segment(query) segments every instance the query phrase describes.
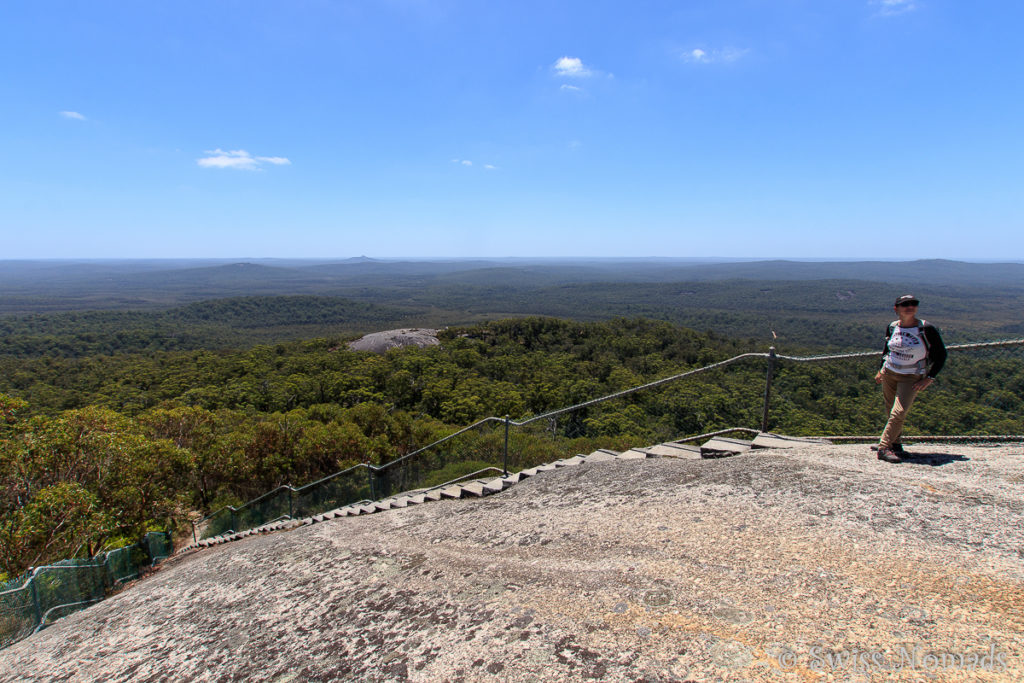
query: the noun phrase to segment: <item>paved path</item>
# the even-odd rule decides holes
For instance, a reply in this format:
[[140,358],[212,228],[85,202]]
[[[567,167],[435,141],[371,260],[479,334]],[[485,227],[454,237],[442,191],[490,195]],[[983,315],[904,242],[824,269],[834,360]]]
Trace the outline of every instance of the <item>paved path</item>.
[[[646,459],[589,463],[545,472],[491,497],[420,505],[249,538],[177,558],[139,584],[0,653],[0,681],[46,680],[117,681],[536,681],[684,681],[925,680],[1023,680],[1024,674],[1024,458],[1023,446],[917,445],[909,462],[897,466],[880,462],[863,446],[815,445],[789,451],[761,451],[718,460]],[[876,665],[904,667],[900,671],[872,672]]]

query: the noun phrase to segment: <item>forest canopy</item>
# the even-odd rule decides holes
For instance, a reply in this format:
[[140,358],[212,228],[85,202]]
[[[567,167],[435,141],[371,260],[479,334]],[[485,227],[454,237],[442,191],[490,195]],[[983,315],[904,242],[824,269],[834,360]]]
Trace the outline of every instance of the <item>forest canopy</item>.
[[[758,355],[716,370],[547,419],[513,431],[510,457],[514,466],[526,466],[601,447],[624,449],[732,427],[759,426],[767,365],[761,344],[641,318],[588,322],[532,317],[450,327],[440,333],[440,346],[396,348],[383,355],[348,350],[344,337],[292,341],[241,349],[154,350],[59,357],[0,357],[0,570],[12,577],[35,564],[131,540],[151,528],[187,529],[188,521],[227,504],[238,504],[284,484],[301,485],[357,464],[382,465],[485,417],[538,415],[747,353]],[[1024,366],[1019,348],[953,355],[938,385],[923,399],[910,431],[936,434],[1023,434]],[[871,378],[879,360],[875,357],[804,364],[780,362],[776,370],[769,428],[792,434],[870,434],[881,427],[880,402]],[[415,458],[420,483],[501,463],[501,434],[486,426]]]

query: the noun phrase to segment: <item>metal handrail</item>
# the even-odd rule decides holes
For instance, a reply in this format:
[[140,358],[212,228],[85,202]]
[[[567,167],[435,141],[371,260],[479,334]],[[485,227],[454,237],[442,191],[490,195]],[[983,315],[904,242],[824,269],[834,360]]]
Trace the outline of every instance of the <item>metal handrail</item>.
[[[882,351],[871,351],[811,356],[795,356],[777,355],[773,346],[768,353],[745,353],[721,361],[656,380],[569,406],[516,420],[492,416],[484,418],[420,448],[377,466],[367,463],[362,463],[297,488],[287,485],[281,486],[243,504],[239,507],[226,506],[200,519],[199,525],[225,510],[236,512],[280,490],[287,490],[294,494],[360,467],[366,467],[371,474],[380,472],[487,423],[496,422],[503,424],[506,432],[505,457],[507,464],[508,430],[510,426],[521,427],[537,421],[626,396],[708,371],[727,366],[748,358],[764,358],[769,360],[769,369],[764,400],[765,416],[762,421],[762,429],[736,428],[680,439],[679,442],[736,431],[758,432],[766,429],[767,414],[773,366],[779,360],[802,362],[810,362],[862,357],[882,356]],[[1005,340],[947,345],[947,350],[969,349],[1019,345],[1024,344],[1024,338]],[[197,523],[193,521],[193,536],[195,541]]]
[[689,376],[728,365],[743,359],[755,357],[768,358],[769,353],[746,353],[729,359],[640,385],[564,408],[552,411],[520,421],[509,421],[509,425],[522,426],[543,419],[618,398],[674,381]]
[[91,604],[92,603],[101,601],[105,598],[101,597],[99,598],[93,598],[88,600],[54,606],[48,610],[43,614],[39,624],[38,624],[32,634],[38,633],[41,630],[48,626],[47,619],[52,612],[59,609],[81,605]]

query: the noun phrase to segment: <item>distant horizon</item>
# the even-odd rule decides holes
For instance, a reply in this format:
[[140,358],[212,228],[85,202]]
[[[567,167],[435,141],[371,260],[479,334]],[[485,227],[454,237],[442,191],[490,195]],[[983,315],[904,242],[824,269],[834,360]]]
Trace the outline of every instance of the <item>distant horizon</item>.
[[522,261],[537,262],[677,262],[710,263],[761,262],[784,261],[817,263],[840,262],[846,263],[873,262],[908,263],[914,262],[943,261],[986,264],[1011,263],[1024,263],[1024,258],[965,258],[943,257],[911,258],[855,257],[824,256],[816,257],[781,256],[750,257],[712,256],[487,256],[359,256],[314,257],[230,256],[171,256],[149,257],[142,256],[96,257],[48,257],[0,258],[0,263],[115,263],[148,262],[213,262],[233,264],[264,262],[333,263],[349,261],[408,262],[413,261],[426,262],[479,261],[506,262]]

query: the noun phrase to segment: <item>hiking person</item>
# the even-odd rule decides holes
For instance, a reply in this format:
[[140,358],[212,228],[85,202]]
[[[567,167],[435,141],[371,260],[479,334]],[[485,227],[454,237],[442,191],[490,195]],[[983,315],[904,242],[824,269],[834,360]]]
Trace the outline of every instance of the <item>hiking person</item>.
[[876,448],[878,459],[892,463],[902,462],[903,447],[901,437],[906,416],[918,392],[930,386],[945,363],[947,352],[938,329],[926,321],[916,317],[919,303],[918,299],[909,294],[898,297],[894,304],[894,310],[900,317],[888,325],[883,352],[883,365],[874,378],[876,383],[881,384],[888,414],[888,420]]

